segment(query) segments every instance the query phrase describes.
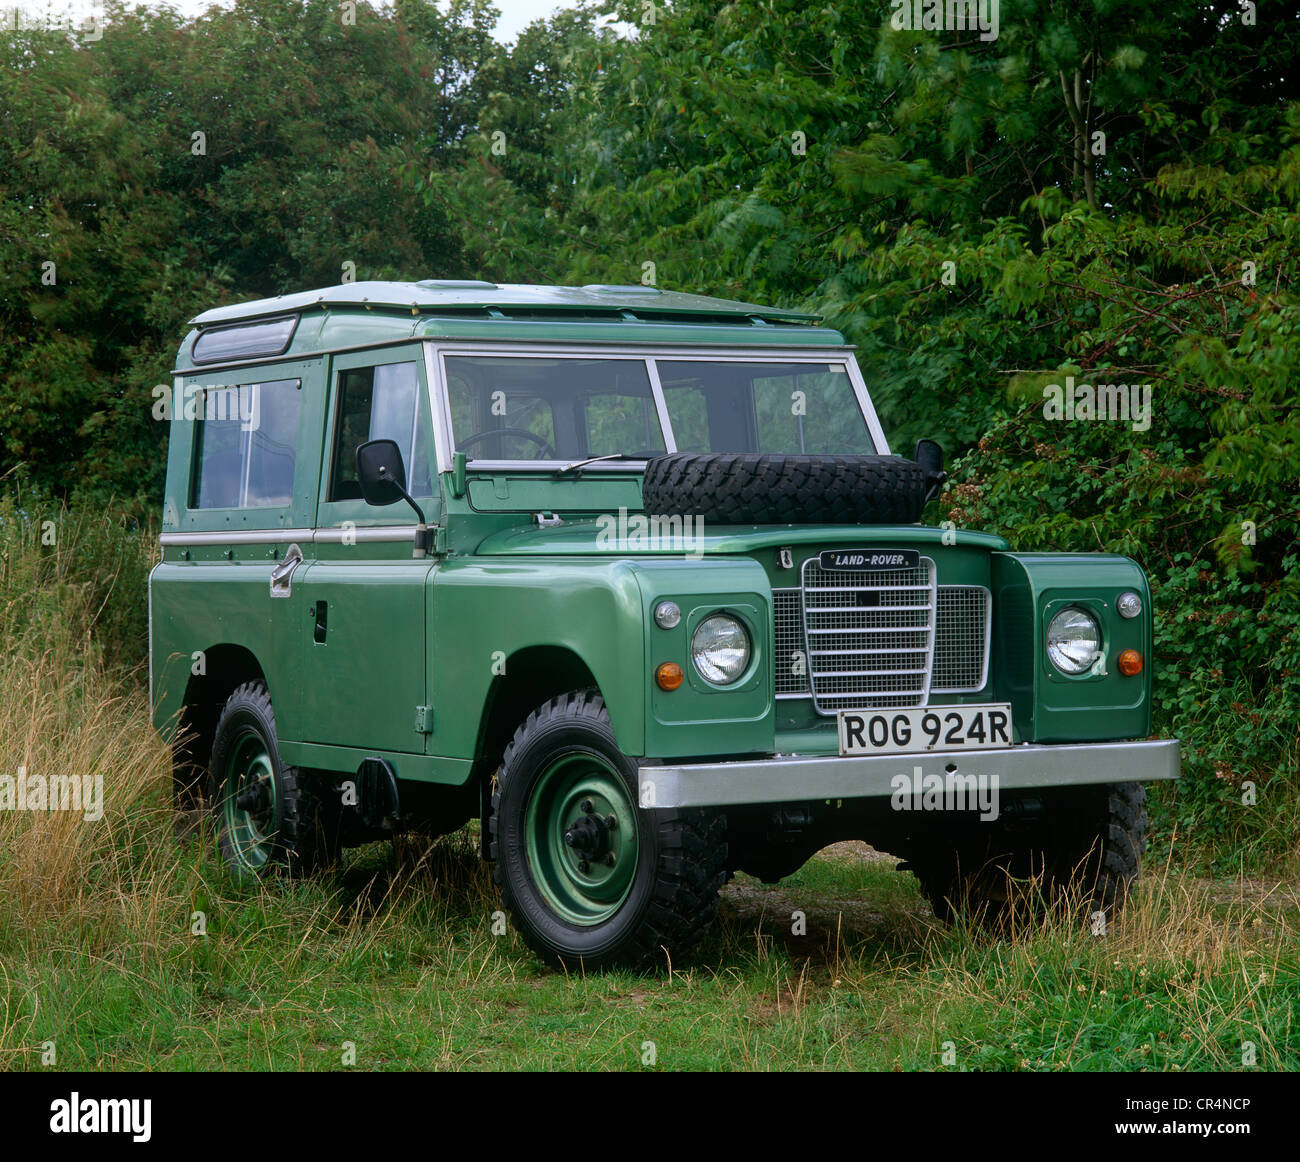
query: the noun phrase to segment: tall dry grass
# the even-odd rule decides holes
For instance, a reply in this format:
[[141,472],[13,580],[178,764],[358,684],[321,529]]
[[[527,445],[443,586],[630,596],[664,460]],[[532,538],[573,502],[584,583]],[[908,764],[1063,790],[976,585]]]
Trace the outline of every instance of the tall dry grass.
[[[88,892],[133,878],[125,862],[138,837],[164,821],[171,759],[151,726],[145,691],[144,585],[152,560],[152,536],[105,515],[42,502],[37,496],[0,497],[0,778],[8,781],[10,809],[0,810],[0,928],[18,921],[29,928],[56,914],[73,915],[86,906]],[[103,779],[103,817],[89,820],[87,811],[17,809],[18,782],[33,785],[69,777]]]
[[0,811],[0,918],[19,918],[29,927],[58,914],[85,913],[89,894],[132,882],[140,871],[130,863],[153,846],[144,837],[169,826],[170,754],[150,724],[146,695],[140,689],[106,672],[101,665],[69,657],[67,646],[55,645],[42,654],[6,653],[0,662],[0,777],[28,783],[65,776],[102,778],[102,818],[87,818],[99,810],[37,810],[13,808]]

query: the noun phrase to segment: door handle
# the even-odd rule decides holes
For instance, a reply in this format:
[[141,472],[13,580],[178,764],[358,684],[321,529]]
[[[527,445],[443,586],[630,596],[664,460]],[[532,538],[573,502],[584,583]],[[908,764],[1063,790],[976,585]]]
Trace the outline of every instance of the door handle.
[[291,594],[292,575],[295,570],[303,561],[303,555],[299,546],[295,543],[289,546],[286,552],[284,560],[272,570],[270,578],[270,597],[275,598],[288,598]]
[[327,627],[327,602],[319,599],[312,607],[313,614],[315,621],[313,636],[314,642],[321,645],[326,641]]

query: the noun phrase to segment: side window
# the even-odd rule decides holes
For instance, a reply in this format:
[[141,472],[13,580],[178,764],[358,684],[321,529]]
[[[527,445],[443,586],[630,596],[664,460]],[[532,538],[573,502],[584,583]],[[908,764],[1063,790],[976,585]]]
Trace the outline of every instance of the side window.
[[433,482],[428,452],[428,424],[415,361],[343,370],[337,376],[335,431],[328,500],[333,501],[362,499],[356,469],[356,447],[370,440],[385,438],[395,440],[401,450],[407,474],[407,486],[413,497],[425,498],[433,496]]
[[300,381],[295,379],[205,389],[202,393],[196,442],[195,468],[190,507],[198,509],[223,508],[257,508],[285,506],[292,502],[295,461],[301,406]]

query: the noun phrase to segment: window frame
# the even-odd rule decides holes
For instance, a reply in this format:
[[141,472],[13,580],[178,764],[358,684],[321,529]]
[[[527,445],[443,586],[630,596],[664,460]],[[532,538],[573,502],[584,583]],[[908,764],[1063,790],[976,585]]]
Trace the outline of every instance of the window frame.
[[[278,511],[289,507],[293,501],[303,421],[302,408],[302,381],[299,376],[224,384],[213,384],[197,389],[194,443],[190,477],[187,488],[187,509],[198,512],[251,512],[269,509]],[[290,493],[287,500],[271,504],[203,505],[198,503],[201,492],[204,430],[206,422],[207,400],[214,393],[247,389],[255,392],[260,404],[264,388],[272,384],[293,384],[293,390],[298,394],[296,424],[293,440],[293,471],[290,483]],[[248,442],[240,440],[241,458],[239,493],[246,496],[249,487],[253,465],[251,432]]]
[[[314,528],[319,529],[337,528],[347,521],[359,526],[414,527],[416,514],[404,500],[382,507],[368,505],[364,499],[329,500],[333,474],[335,442],[339,419],[340,383],[342,372],[406,363],[413,364],[416,376],[416,406],[426,408],[425,452],[428,456],[432,496],[415,498],[429,522],[437,521],[442,503],[438,474],[441,469],[436,458],[436,410],[430,402],[426,364],[420,342],[408,345],[367,348],[334,354],[330,359],[322,406],[324,417]],[[407,450],[403,449],[404,466],[409,476],[411,464],[407,462]]]
[[[238,366],[173,375],[173,402],[177,412],[169,426],[169,438],[182,462],[177,462],[176,495],[169,493],[168,504],[176,504],[175,532],[217,532],[222,529],[261,530],[302,527],[309,517],[318,466],[315,454],[315,376],[319,375],[320,357],[285,362]],[[300,396],[292,494],[288,504],[247,508],[193,507],[199,468],[202,404],[195,404],[196,416],[187,422],[182,416],[186,395],[255,383],[286,381],[296,381]]]
[[[301,315],[292,314],[242,320],[200,328],[190,344],[190,357],[195,366],[226,364],[264,358],[274,358],[285,354],[292,344]],[[282,343],[275,347],[270,346],[240,352],[220,351],[216,355],[200,356],[197,350],[201,342],[209,336],[240,330],[248,330],[287,322],[289,326]]]

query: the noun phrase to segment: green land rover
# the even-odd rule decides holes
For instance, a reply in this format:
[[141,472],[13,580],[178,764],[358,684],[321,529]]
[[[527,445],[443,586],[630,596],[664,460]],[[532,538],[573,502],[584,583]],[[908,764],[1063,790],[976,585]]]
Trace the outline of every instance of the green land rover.
[[944,476],[938,446],[922,440],[910,459],[891,454],[851,346],[808,314],[637,286],[537,287],[429,279],[414,283],[360,282],[208,311],[195,319],[160,401],[171,422],[161,560],[150,577],[150,672],[155,721],[174,748],[177,804],[210,811],[222,856],[240,873],[312,871],[349,846],[409,830],[446,834],[475,819],[507,911],[528,945],[553,965],[643,965],[684,954],[711,925],[726,878],[738,870],[775,882],[832,841],[861,838],[904,859],[941,917],[962,906],[1005,918],[1025,883],[1085,903],[1096,922],[1121,903],[1145,848],[1145,782],[1179,777],[1178,742],[1150,739],[1152,599],[1135,562],[1112,554],[1015,553],[1002,537],[918,521]]

